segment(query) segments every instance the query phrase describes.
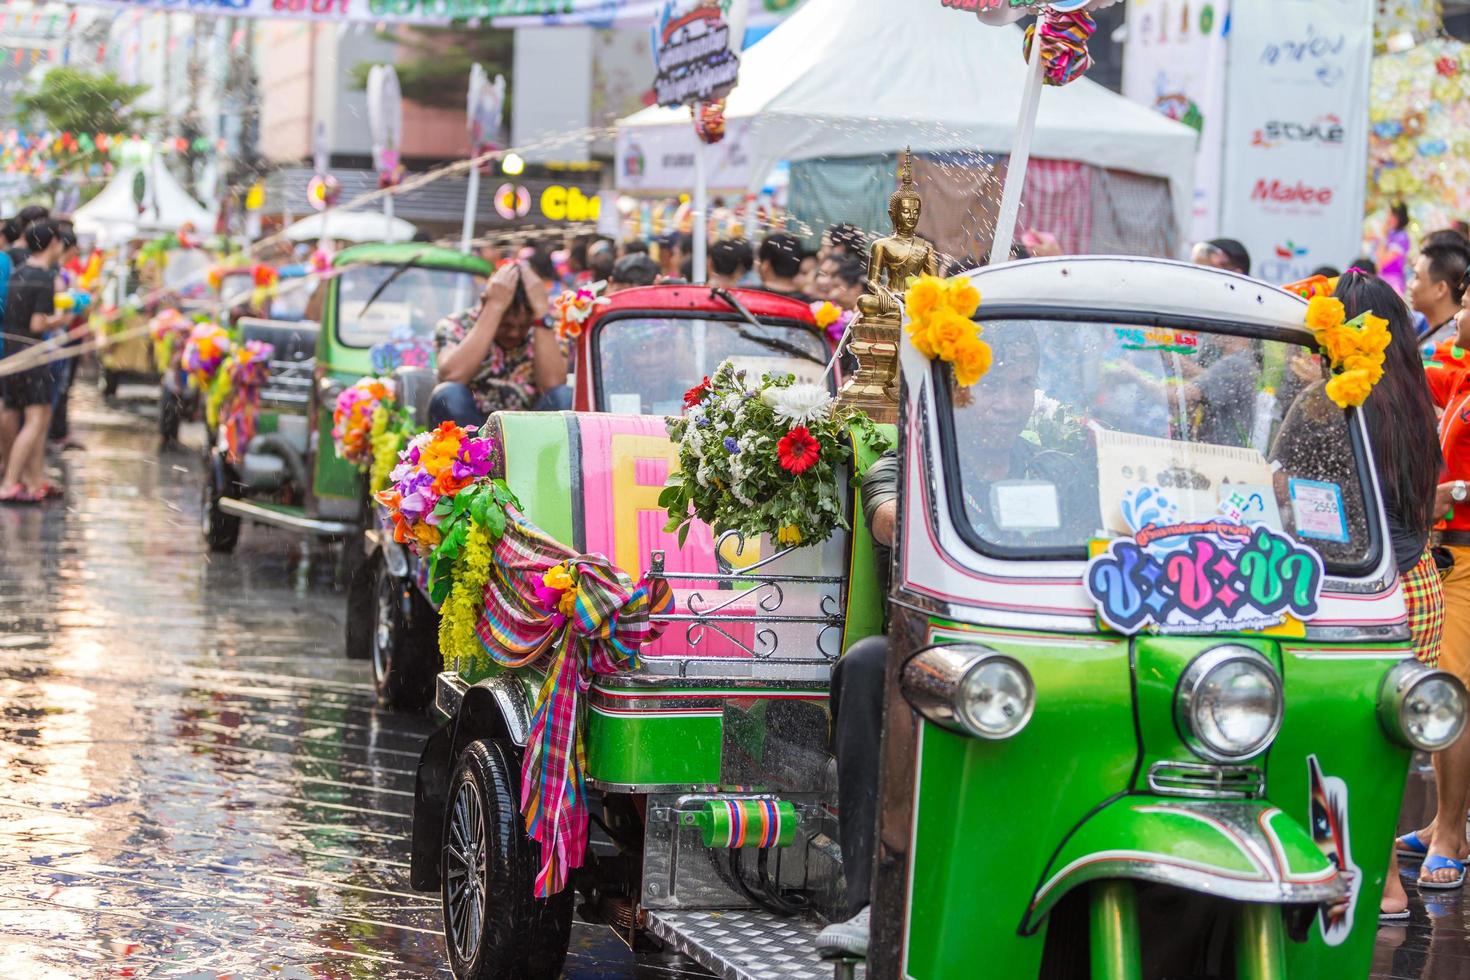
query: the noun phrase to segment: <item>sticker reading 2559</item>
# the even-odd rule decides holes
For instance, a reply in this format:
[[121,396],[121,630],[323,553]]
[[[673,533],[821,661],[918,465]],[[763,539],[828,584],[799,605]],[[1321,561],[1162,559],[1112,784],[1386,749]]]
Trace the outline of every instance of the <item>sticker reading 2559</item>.
[[1349,537],[1343,499],[1340,487],[1334,483],[1292,478],[1288,483],[1297,534],[1300,538],[1324,540],[1340,543],[1348,543]]

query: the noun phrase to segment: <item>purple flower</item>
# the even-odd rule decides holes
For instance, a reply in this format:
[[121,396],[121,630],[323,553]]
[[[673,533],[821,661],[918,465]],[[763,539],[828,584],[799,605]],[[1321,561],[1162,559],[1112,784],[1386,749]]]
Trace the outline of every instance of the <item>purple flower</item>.
[[482,478],[488,475],[492,466],[495,449],[489,440],[481,439],[468,439],[463,441],[452,466],[452,475],[457,480]]
[[723,441],[724,446],[727,451],[732,454],[739,454],[740,451],[738,442],[733,436],[726,436]]

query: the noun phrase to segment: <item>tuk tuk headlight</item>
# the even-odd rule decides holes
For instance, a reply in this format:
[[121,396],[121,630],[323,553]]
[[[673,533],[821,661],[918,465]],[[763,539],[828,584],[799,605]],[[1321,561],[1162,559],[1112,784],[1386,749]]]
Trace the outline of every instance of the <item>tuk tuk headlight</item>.
[[1013,736],[1025,727],[1034,711],[1035,687],[1029,672],[1018,660],[981,646],[962,644],[933,646],[921,651],[906,663],[900,675],[901,688],[908,701],[929,720],[951,730],[987,739],[1003,739]]
[[1273,739],[1281,723],[1283,711],[1282,683],[1271,662],[1258,652],[1244,646],[1226,645],[1213,648],[1197,657],[1185,671],[1177,686],[1175,709],[1178,728],[1193,752],[1213,762],[1235,762],[1258,755]]
[[1454,744],[1464,729],[1466,718],[1466,691],[1461,681],[1452,674],[1427,667],[1410,658],[1397,664],[1387,672],[1381,685],[1378,710],[1381,723],[1390,737],[1407,747],[1431,752],[1440,751]]

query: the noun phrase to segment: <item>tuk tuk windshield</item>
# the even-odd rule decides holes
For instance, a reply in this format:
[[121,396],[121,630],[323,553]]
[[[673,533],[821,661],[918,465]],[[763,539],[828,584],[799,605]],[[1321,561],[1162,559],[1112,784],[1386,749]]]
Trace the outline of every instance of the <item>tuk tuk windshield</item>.
[[728,360],[753,373],[794,374],[798,380],[830,387],[830,378],[823,378],[829,354],[826,345],[814,329],[794,323],[764,323],[758,328],[743,320],[699,318],[688,316],[631,316],[602,322],[594,339],[599,410],[623,414],[677,415],[683,410],[683,393]]
[[369,348],[405,335],[431,340],[435,325],[444,317],[471,307],[476,303],[484,285],[483,278],[469,272],[418,267],[409,265],[363,265],[346,267],[339,276],[336,313],[336,329],[339,342],[348,347]]
[[1378,554],[1371,512],[1374,497],[1345,413],[1325,396],[1325,362],[1309,349],[1289,343],[1177,328],[1098,322],[1015,320],[986,322],[983,337],[993,350],[990,372],[969,390],[955,387],[948,369],[939,372],[952,411],[946,420],[951,513],[977,549],[1006,556],[1085,557],[1090,539],[1131,535],[1143,528],[1215,519],[1266,524],[1319,551],[1329,569],[1365,571]]

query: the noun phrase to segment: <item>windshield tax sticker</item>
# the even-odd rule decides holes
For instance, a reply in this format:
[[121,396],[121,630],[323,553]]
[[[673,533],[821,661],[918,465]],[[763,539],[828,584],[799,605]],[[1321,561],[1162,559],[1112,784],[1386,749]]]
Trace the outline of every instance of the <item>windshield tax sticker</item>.
[[1340,543],[1348,542],[1349,538],[1341,490],[1337,484],[1301,479],[1291,479],[1288,484],[1298,536]]
[[991,510],[1000,529],[1019,532],[1056,530],[1062,526],[1056,484],[1042,481],[1009,480],[991,484]]
[[1113,539],[1106,550],[1089,561],[1085,584],[1103,622],[1119,632],[1207,633],[1265,629],[1283,624],[1289,615],[1303,621],[1316,617],[1325,569],[1317,552],[1264,525],[1248,526],[1225,520],[1163,526],[1149,525],[1130,537]]

